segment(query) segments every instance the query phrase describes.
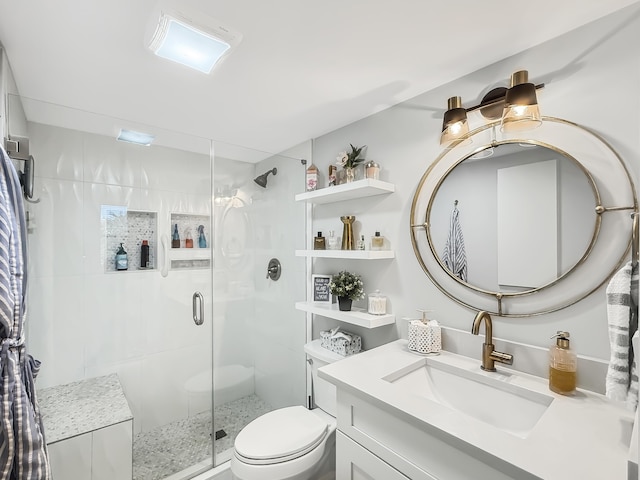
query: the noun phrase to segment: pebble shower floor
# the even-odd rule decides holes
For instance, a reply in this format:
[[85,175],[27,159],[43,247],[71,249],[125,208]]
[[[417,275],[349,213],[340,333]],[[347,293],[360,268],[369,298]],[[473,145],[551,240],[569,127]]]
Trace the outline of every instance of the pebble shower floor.
[[[133,480],[160,480],[211,458],[211,411],[198,414],[192,417],[165,425],[148,432],[141,433],[135,436],[133,450]],[[232,448],[235,438],[242,428],[254,419],[273,409],[256,395],[250,395],[214,408],[215,428],[225,430],[226,436],[215,441],[216,456]]]

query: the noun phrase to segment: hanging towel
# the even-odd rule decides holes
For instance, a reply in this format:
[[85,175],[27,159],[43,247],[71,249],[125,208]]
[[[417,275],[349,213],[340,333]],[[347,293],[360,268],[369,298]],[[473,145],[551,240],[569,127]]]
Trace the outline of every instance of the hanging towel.
[[631,338],[638,329],[638,264],[629,262],[611,278],[606,290],[608,326],[611,355],[606,377],[606,394],[608,398],[626,403],[629,408],[633,410],[637,407],[638,399],[638,375]]
[[464,242],[461,226],[459,220],[459,210],[455,205],[451,214],[448,235],[442,257],[442,260],[446,267],[457,277],[466,282],[467,280],[467,266]]
[[27,354],[23,336],[24,332],[26,281],[26,228],[22,193],[15,168],[4,150],[0,146],[0,480],[51,480],[42,422],[36,398],[34,382],[40,363]]

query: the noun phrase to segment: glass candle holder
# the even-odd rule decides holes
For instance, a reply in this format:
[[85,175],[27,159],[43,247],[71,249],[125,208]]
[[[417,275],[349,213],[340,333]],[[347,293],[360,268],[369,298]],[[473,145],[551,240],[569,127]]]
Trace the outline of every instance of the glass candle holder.
[[387,300],[386,296],[381,295],[379,290],[376,290],[375,292],[368,295],[368,313],[374,315],[382,315],[386,314],[386,308]]
[[372,160],[369,160],[365,165],[365,177],[368,179],[373,179],[378,180],[379,178],[380,168],[379,164],[378,164]]

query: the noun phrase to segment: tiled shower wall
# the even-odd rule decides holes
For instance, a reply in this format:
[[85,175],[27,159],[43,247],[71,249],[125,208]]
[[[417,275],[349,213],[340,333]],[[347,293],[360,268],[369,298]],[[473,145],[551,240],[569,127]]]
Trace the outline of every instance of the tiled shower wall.
[[[135,430],[146,430],[187,416],[191,409],[205,408],[206,404],[194,407],[192,395],[184,386],[191,377],[211,369],[211,270],[170,270],[165,279],[158,270],[131,270],[124,272],[106,272],[100,250],[101,240],[100,210],[102,205],[120,205],[132,210],[157,212],[159,235],[169,234],[171,212],[210,216],[210,156],[160,147],[145,147],[117,142],[112,138],[32,123],[28,127],[32,153],[36,162],[35,196],[41,201],[25,204],[29,214],[29,284],[27,336],[30,353],[44,363],[36,386],[42,388],[115,372],[119,376],[135,417]],[[203,326],[196,326],[192,320],[191,299],[195,290],[204,292],[206,319]],[[209,152],[209,145],[203,145],[203,152]],[[162,252],[151,252],[154,257]]]

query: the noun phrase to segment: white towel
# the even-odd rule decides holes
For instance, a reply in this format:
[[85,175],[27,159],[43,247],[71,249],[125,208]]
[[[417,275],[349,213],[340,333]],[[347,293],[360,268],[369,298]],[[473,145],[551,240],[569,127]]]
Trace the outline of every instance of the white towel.
[[611,278],[606,290],[607,296],[607,311],[611,356],[606,378],[606,396],[614,400],[625,402],[629,408],[633,410],[637,407],[638,399],[638,378],[631,338],[638,328],[638,265],[629,262]]
[[451,214],[448,235],[442,257],[442,260],[446,267],[457,277],[466,282],[467,278],[467,265],[463,234],[459,220],[459,210],[455,206]]

